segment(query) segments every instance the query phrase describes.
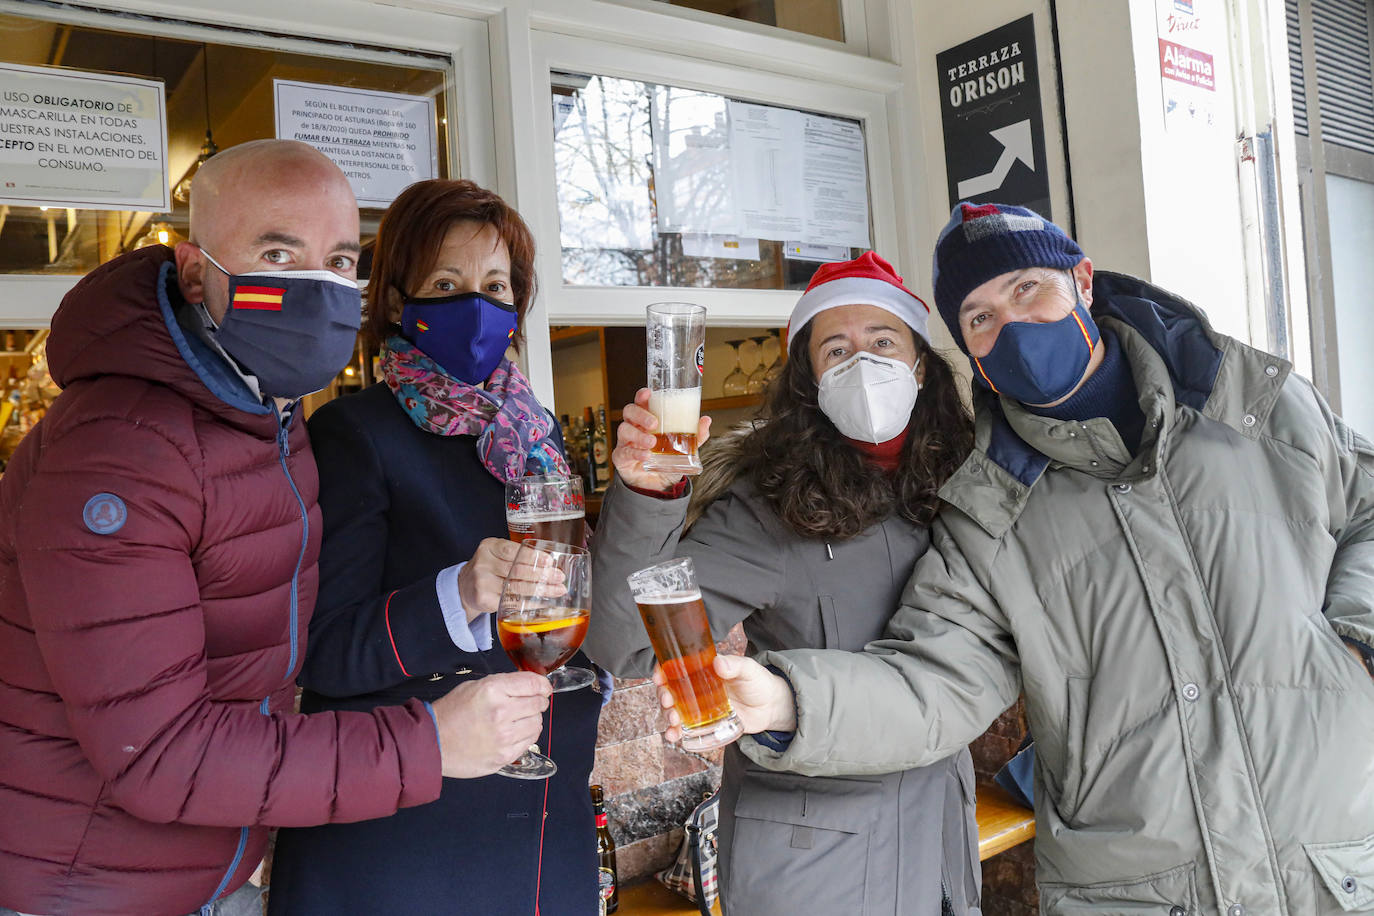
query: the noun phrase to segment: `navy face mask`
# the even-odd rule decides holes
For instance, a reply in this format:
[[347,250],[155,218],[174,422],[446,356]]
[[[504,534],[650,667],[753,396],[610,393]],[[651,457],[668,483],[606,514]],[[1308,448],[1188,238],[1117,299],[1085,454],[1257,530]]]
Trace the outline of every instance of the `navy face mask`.
[[239,275],[230,273],[202,249],[208,260],[229,277],[229,308],[224,318],[211,333],[222,348],[256,378],[262,395],[293,400],[324,388],[350,360],[361,323],[361,295],[355,282],[326,270],[263,271]]
[[442,367],[449,376],[470,385],[484,383],[500,363],[517,330],[516,305],[496,300],[478,292],[468,292],[435,298],[406,298],[402,309],[401,322],[403,336]]
[[1002,327],[992,349],[982,359],[970,356],[976,376],[996,393],[1028,405],[1046,405],[1067,396],[1083,377],[1101,334],[1080,297],[1072,312],[1058,321],[1046,323],[1022,322],[1008,323]]

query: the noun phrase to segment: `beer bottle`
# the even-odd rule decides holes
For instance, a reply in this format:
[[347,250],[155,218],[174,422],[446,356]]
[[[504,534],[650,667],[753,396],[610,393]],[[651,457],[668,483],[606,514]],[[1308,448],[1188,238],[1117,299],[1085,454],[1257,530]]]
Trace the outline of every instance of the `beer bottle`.
[[607,914],[614,913],[618,910],[618,880],[615,843],[608,828],[607,816],[604,810],[603,791],[601,785],[591,785],[590,790],[594,809],[599,863],[599,884],[601,896]]
[[610,464],[610,449],[605,405],[601,404],[598,408],[598,413],[593,442],[593,456],[597,488],[603,489],[609,485],[611,473]]

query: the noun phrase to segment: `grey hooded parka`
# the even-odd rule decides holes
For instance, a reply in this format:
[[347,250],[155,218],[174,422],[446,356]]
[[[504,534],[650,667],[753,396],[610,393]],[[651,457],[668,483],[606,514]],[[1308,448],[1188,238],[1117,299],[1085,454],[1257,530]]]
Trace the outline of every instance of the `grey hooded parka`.
[[[653,664],[653,653],[625,579],[630,572],[676,556],[693,558],[714,636],[720,640],[740,621],[752,652],[801,646],[857,651],[881,635],[917,559],[929,546],[928,529],[893,515],[843,543],[801,538],[789,529],[746,479],[735,480],[736,436],[713,441],[691,500],[692,515],[701,513],[688,530],[689,498],[661,499],[634,492],[615,479],[599,516],[593,551],[594,604],[583,649],[597,662],[620,676],[647,676]],[[726,749],[721,792],[720,864],[723,911],[732,916],[788,916],[801,912],[855,916],[940,916],[942,884],[957,916],[977,916],[980,890],[972,763],[965,747],[949,748],[943,760],[905,771],[848,778],[820,778],[770,771],[752,764],[733,746]]]
[[1374,448],[1333,415],[1316,391],[1283,361],[1214,332],[1196,308],[1141,281],[1100,271],[1095,279],[1093,315],[1118,335],[1133,372],[1147,426],[1137,455],[1130,455],[1108,419],[1056,422],[987,396],[977,407],[976,451],[942,489],[945,506],[886,635],[861,653],[769,652],[760,659],[783,670],[795,690],[799,727],[785,754],[746,738],[741,749],[760,765],[815,775],[873,775],[936,761],[980,733],[1023,690],[1036,743],[1037,875],[1045,915],[1134,914],[1169,916],[1311,916],[1374,912],[1374,681],[1341,639],[1374,645]]

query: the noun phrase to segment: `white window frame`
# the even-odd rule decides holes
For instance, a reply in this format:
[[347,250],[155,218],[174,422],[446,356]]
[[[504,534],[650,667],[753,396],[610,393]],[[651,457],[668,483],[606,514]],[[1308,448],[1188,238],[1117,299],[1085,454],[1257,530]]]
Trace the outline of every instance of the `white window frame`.
[[867,55],[870,51],[865,0],[840,0],[843,40],[838,41],[769,25],[679,6],[674,6],[662,0],[608,0],[608,2],[665,16],[674,16],[684,20],[726,26],[748,34],[767,37],[783,37],[790,40],[815,44],[822,47],[842,48],[856,54]]
[[[213,0],[180,0],[176,3],[120,0],[117,13],[104,8],[53,5],[0,0],[0,13],[104,29],[395,65],[433,67],[433,55],[449,58],[444,68],[450,173],[492,187],[497,183],[496,133],[493,115],[489,27],[487,21],[422,10],[397,8],[363,0],[238,0],[232,6]],[[80,276],[0,274],[0,328],[47,328],[63,296],[80,280]],[[157,18],[130,18],[123,13]]]

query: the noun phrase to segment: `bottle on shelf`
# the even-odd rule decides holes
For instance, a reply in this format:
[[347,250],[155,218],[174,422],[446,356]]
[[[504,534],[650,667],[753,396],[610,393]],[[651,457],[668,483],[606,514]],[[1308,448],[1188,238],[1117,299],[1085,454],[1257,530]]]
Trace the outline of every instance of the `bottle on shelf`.
[[568,413],[560,414],[559,422],[564,452],[568,466],[572,474],[577,474],[577,466],[575,456],[575,443],[573,439],[572,426]]
[[592,440],[592,455],[595,468],[595,489],[604,489],[609,485],[611,477],[610,450],[606,408],[605,404],[600,404],[598,408],[596,425]]
[[618,909],[618,879],[615,842],[609,830],[607,816],[604,810],[603,788],[599,785],[590,785],[590,791],[594,809],[599,863],[599,878],[600,898],[603,908],[599,911],[608,914],[615,913]]
[[584,409],[583,424],[583,449],[584,463],[583,468],[587,494],[593,492],[598,488],[596,469],[594,440],[595,432],[595,421],[591,407],[587,405]]
[[565,436],[565,449],[570,467],[574,473],[585,478],[582,461],[582,451],[585,440],[584,425],[581,417],[573,417],[569,425],[567,434]]

